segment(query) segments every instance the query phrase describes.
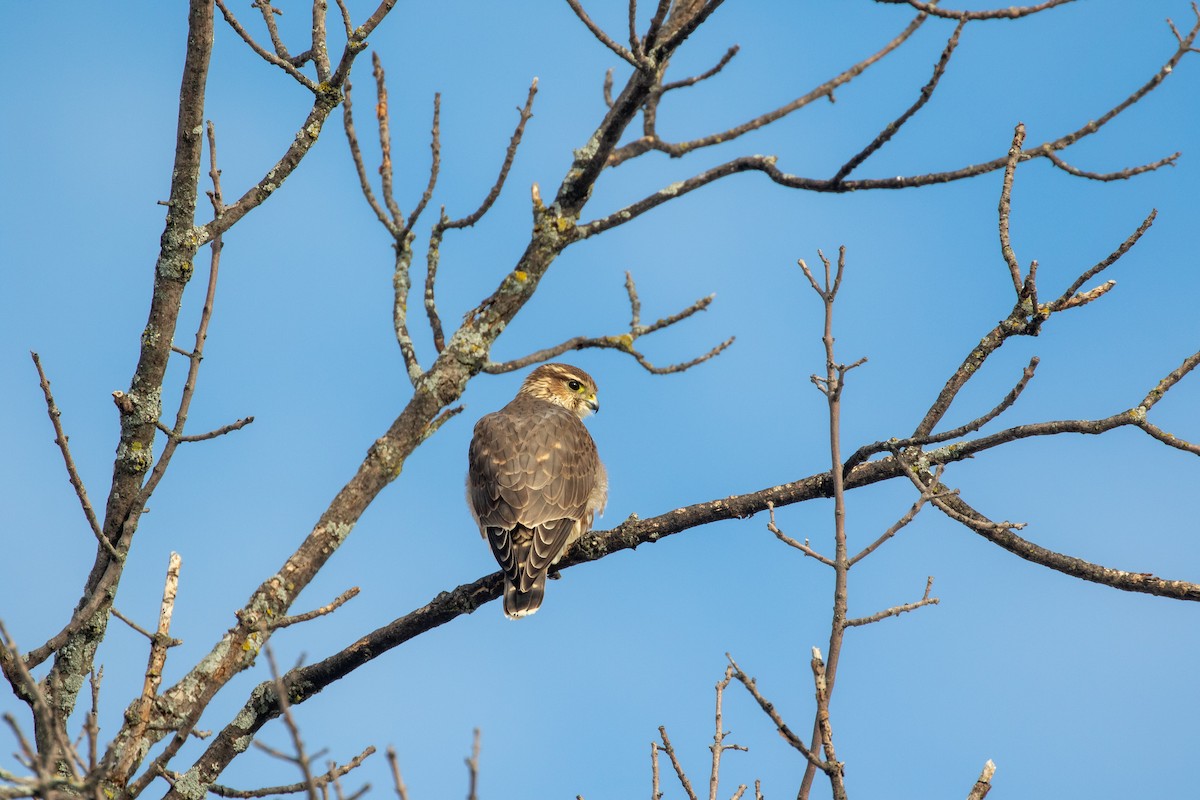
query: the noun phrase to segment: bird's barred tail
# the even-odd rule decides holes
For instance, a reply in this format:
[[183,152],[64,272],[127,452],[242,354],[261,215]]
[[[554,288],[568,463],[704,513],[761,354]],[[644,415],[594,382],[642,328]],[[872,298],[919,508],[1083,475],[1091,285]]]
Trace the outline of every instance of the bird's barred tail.
[[503,603],[505,615],[510,619],[517,619],[531,615],[539,609],[544,599],[546,574],[537,576],[527,592],[520,592],[511,582],[506,579]]

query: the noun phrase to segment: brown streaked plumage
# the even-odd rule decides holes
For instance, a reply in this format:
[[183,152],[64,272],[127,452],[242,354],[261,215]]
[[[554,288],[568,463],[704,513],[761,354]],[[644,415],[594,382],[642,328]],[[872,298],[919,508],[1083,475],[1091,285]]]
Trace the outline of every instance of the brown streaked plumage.
[[607,494],[607,477],[593,441],[581,420],[599,408],[594,380],[583,370],[564,364],[544,364],[529,374],[514,399],[501,410],[483,416],[476,425],[470,447],[467,486],[468,505],[505,576],[504,613],[514,619],[534,613],[543,601],[547,571],[592,524],[594,515],[603,511]]

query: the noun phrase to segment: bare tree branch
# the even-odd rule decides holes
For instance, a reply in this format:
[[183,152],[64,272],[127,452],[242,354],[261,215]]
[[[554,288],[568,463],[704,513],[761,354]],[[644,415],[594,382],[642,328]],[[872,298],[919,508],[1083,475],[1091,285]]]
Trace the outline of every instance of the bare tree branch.
[[[828,674],[826,662],[822,658],[819,648],[813,646],[810,664],[814,680],[817,707],[816,724],[826,759],[824,769],[831,782],[832,793],[835,800],[847,800],[847,795],[844,783],[843,764],[837,760],[833,741],[829,710],[829,702],[832,682]],[[812,771],[815,765],[810,762],[807,770]],[[802,785],[801,793],[805,792]]]
[[[721,760],[725,750],[739,750],[745,752],[748,748],[741,745],[729,745],[723,744],[727,733],[724,729],[723,718],[723,701],[724,691],[732,680],[734,669],[732,665],[726,667],[722,680],[718,681],[715,688],[716,698],[714,719],[715,723],[715,729],[713,737],[713,743],[710,748],[712,754],[709,787],[709,800],[717,800],[719,784]],[[746,788],[743,784],[738,791],[739,796]]]
[[690,800],[697,800],[697,796],[678,758],[664,726],[660,726],[658,730],[663,743],[663,748],[669,758],[683,789]]
[[[237,613],[237,622],[178,683],[159,694],[169,623],[166,595],[143,688],[102,760],[93,741],[87,764],[65,738],[65,726],[103,635],[127,551],[146,505],[179,443],[205,440],[242,427],[253,417],[201,434],[183,434],[211,312],[222,234],[274,192],[309,151],[341,95],[354,59],[395,2],[386,0],[357,29],[339,0],[347,42],[336,65],[327,49],[327,2],[314,0],[309,51],[292,57],[280,36],[269,0],[256,0],[272,49],[256,44],[219,0],[192,0],[172,189],[139,363],[128,391],[114,394],[122,425],[112,487],[102,525],[94,513],[87,516],[100,545],[83,594],[67,627],[23,659],[4,637],[3,672],[34,711],[36,743],[22,745],[32,765],[39,756],[38,792],[61,786],[76,794],[135,798],[158,776],[168,778],[172,800],[215,788],[215,779],[264,724],[380,654],[499,595],[500,578],[492,574],[446,593],[317,664],[297,668],[255,689],[245,707],[185,773],[166,769],[218,691],[249,666],[275,629],[334,610],[350,593],[308,614],[288,615],[296,598],[351,532],[366,507],[400,473],[412,451],[462,409],[457,404],[469,380],[482,371],[501,372],[581,347],[609,347],[630,353],[651,372],[676,371],[714,357],[728,342],[685,364],[658,369],[632,348],[635,339],[706,309],[711,297],[645,327],[632,278],[628,279],[632,321],[628,335],[575,339],[511,362],[491,362],[491,348],[564,248],[727,175],[758,170],[785,187],[832,192],[928,185],[1005,168],[1007,197],[1018,161],[1039,157],[1080,178],[1117,179],[1173,163],[1174,157],[1106,176],[1069,167],[1056,153],[1095,131],[1158,85],[1194,43],[1200,22],[1185,37],[1173,28],[1180,48],[1156,77],[1093,124],[1029,150],[1015,144],[1008,157],[946,173],[857,181],[844,179],[920,109],[935,89],[967,20],[1022,16],[1062,2],[994,12],[951,12],[909,0],[922,13],[896,41],[803,98],[715,137],[667,146],[653,131],[661,94],[715,76],[737,51],[731,48],[714,68],[692,78],[663,84],[664,72],[677,47],[720,6],[719,0],[660,0],[643,39],[636,35],[636,3],[629,4],[629,50],[614,42],[571,0],[572,7],[597,38],[635,68],[616,98],[607,89],[608,112],[570,164],[550,204],[543,204],[535,183],[532,235],[524,252],[496,288],[447,339],[434,300],[440,241],[446,230],[471,226],[487,212],[502,191],[537,90],[535,79],[496,182],[476,212],[456,221],[442,213],[431,234],[424,299],[438,357],[424,370],[411,343],[400,342],[414,394],[296,549]],[[1192,600],[1200,599],[1197,585],[1111,570],[1036,547],[927,481],[910,512],[852,560],[846,548],[841,499],[848,488],[911,474],[941,476],[937,467],[1021,438],[1069,433],[1098,433],[1129,424],[1174,447],[1200,454],[1200,449],[1147,421],[1149,408],[1200,362],[1200,353],[1188,358],[1136,407],[1107,419],[1033,423],[927,452],[922,448],[973,433],[1012,405],[1034,372],[1032,363],[1011,393],[989,414],[946,434],[932,434],[965,381],[952,376],[912,438],[887,442],[888,457],[876,462],[840,461],[837,407],[846,373],[862,362],[836,363],[827,316],[826,375],[815,380],[831,405],[832,470],[792,483],[684,508],[645,521],[633,518],[613,531],[586,536],[560,565],[563,569],[718,519],[740,517],[818,496],[836,497],[836,554],[828,559],[799,547],[836,570],[840,587],[835,594],[834,633],[937,601],[929,597],[856,620],[845,618],[845,573],[902,527],[928,502],[1021,557],[1112,587]],[[928,13],[960,21],[919,100],[828,181],[784,174],[771,156],[744,156],[674,184],[610,216],[578,224],[603,170],[653,148],[674,155],[752,131],[843,85],[908,38]],[[211,126],[213,219],[195,227],[202,113],[215,2],[254,52],[315,92],[305,123],[273,168],[229,207],[222,201]],[[1023,281],[1007,238],[1007,209],[1000,224],[1019,302],[986,342],[963,363],[973,371],[1011,335],[1033,335],[1052,313],[1086,304],[1110,290],[1111,282],[1080,293],[1081,286],[1123,255],[1149,227],[1154,214],[1112,256],[1086,272],[1057,301],[1038,304],[1035,260]],[[428,185],[407,220],[395,203],[384,75],[377,61],[383,199],[373,196],[346,105],[345,123],[367,203],[397,240],[396,276],[408,280],[414,224],[432,199],[439,168],[439,105],[436,97]],[[189,353],[171,345],[196,250],[206,242],[213,247],[209,287],[195,346]],[[807,746],[807,760],[830,774],[837,797],[839,775],[827,713],[840,649],[833,640],[818,675],[818,740]],[[173,428],[161,421],[162,380],[172,351],[190,359],[189,374]],[[331,766],[326,784],[312,771],[297,730],[288,722],[312,800],[343,775]],[[841,280],[844,251],[835,278],[826,258],[824,285],[807,273],[829,310]],[[719,754],[724,746],[719,704],[710,794],[715,794]],[[639,112],[647,135],[625,147],[617,147]],[[28,677],[30,669],[55,654],[55,664],[40,685]],[[136,780],[130,781],[153,746],[174,734]],[[77,777],[104,768],[111,774],[102,786]],[[408,284],[395,277],[395,297],[406,306]],[[74,470],[63,433],[56,423],[69,476]],[[474,796],[479,738],[469,766]],[[154,438],[166,434],[162,455],[154,462]],[[52,420],[57,421],[45,374],[41,376]],[[319,83],[299,71],[311,59]],[[86,514],[89,507],[81,482],[75,487]],[[663,743],[676,760],[663,728]]]
[[479,762],[481,733],[479,728],[474,728],[473,741],[471,755],[464,760],[468,770],[468,789],[467,800],[478,800],[477,787],[479,772]]
[[934,16],[962,21],[1000,19],[1015,19],[1034,14],[1074,1],[1072,0],[1049,0],[1035,5],[976,11],[963,11],[951,10],[938,7],[935,2],[924,2],[920,0],[874,0],[880,3],[889,4],[908,5],[922,12]]
[[1068,304],[1084,284],[1106,269],[1126,254],[1141,238],[1151,227],[1157,216],[1156,208],[1146,218],[1132,234],[1115,250],[1107,257],[1079,275],[1057,300],[1050,304],[1050,310],[1055,311],[1068,307]]
[[[302,781],[297,783],[249,790],[241,790],[213,783],[208,789],[209,792],[220,797],[241,799],[266,797],[274,795],[293,794],[310,791],[309,782]],[[343,766],[333,766],[325,774],[313,776],[312,784],[318,789],[328,785],[359,767],[375,750],[374,746],[369,746]],[[178,778],[176,773],[171,777]]]
[[1071,165],[1055,154],[1049,152],[1044,155],[1054,166],[1073,176],[1085,178],[1102,182],[1108,182],[1120,180],[1126,180],[1137,175],[1156,170],[1164,166],[1175,166],[1182,153],[1178,152],[1153,162],[1139,166],[1124,169],[1116,172],[1104,173],[1082,170]]
[[809,763],[824,771],[829,765],[823,761],[794,733],[783,719],[773,704],[766,699],[758,690],[755,679],[751,678],[741,669],[730,655],[726,652],[726,657],[733,668],[733,675],[747,690],[775,725],[777,730],[785,741],[804,756]]
[[991,790],[992,786],[991,782],[995,772],[996,768],[995,764],[989,759],[985,764],[982,770],[979,778],[968,795],[967,800],[983,800]]
[[740,50],[740,45],[733,45],[728,49],[715,66],[704,72],[686,79],[663,84],[661,88],[662,93],[682,88],[693,86],[718,74],[732,59]]
[[[301,72],[286,55],[270,52],[257,43],[249,33],[240,23],[222,0],[215,0],[216,4],[226,21],[239,37],[257,54],[267,62],[281,69],[303,86],[313,92],[317,92],[317,84]],[[279,37],[277,28],[269,23],[268,30],[277,51],[282,48],[286,52]],[[263,8],[265,18],[270,18],[266,8]]]
[[578,0],[566,0],[569,7],[597,39],[619,57],[637,69],[641,67],[638,59],[627,49],[609,37],[587,14]]
[[1017,297],[1021,299],[1023,284],[1021,269],[1011,246],[1010,231],[1011,196],[1016,166],[1022,154],[1022,148],[1025,137],[1025,125],[1019,122],[1015,130],[1006,163],[999,203],[998,215],[1001,252],[1009,269]]
[[652,374],[666,374],[684,371],[718,355],[735,341],[735,337],[731,337],[704,354],[688,361],[663,367],[656,367],[641,353],[633,348],[633,343],[642,336],[670,326],[708,308],[716,295],[701,298],[688,307],[677,313],[663,318],[648,326],[640,325],[640,314],[641,304],[631,274],[627,270],[625,284],[631,307],[632,319],[629,332],[622,334],[599,337],[577,336],[559,344],[510,361],[499,363],[492,362],[484,366],[483,371],[490,374],[502,374],[550,360],[569,351],[593,348],[615,349],[633,356],[642,367]]
[[[157,423],[161,412],[161,389],[185,287],[192,273],[192,258],[198,245],[192,237],[202,148],[203,98],[213,38],[213,7],[209,0],[191,0],[189,8],[189,32],[184,62],[174,164],[166,223],[156,267],[148,320],[142,334],[140,356],[129,389],[120,405],[121,431],[102,531],[112,548],[100,547],[72,617],[60,632],[25,657],[25,665],[32,668],[53,654],[67,653],[71,657],[57,657],[44,683],[51,691],[50,702],[58,719],[68,719],[85,679],[92,669],[95,651],[106,630],[109,608],[125,562],[112,557],[111,550],[127,552],[143,508],[139,503],[143,478],[150,466]],[[54,744],[39,734],[39,749],[50,750]]]
[[44,372],[39,355],[35,351],[30,354],[37,370],[49,417],[55,432],[55,441],[63,457],[69,480],[76,493],[90,528],[99,545],[115,560],[122,560],[123,556],[104,535],[70,451],[68,440],[61,423],[61,412],[57,407],[50,388],[50,383]]
[[767,528],[782,542],[802,552],[807,556],[815,559],[826,566],[833,567],[835,562],[812,549],[808,539],[802,543],[786,535],[776,524],[774,512],[774,502],[768,502],[767,507],[770,516]]
[[[393,164],[391,154],[391,140],[388,96],[385,79],[385,75],[379,55],[376,51],[372,56],[373,74],[376,80],[377,92],[376,115],[381,157],[379,171],[383,197],[391,216],[391,224],[388,226],[398,238],[403,228],[404,215],[395,201],[393,182]],[[437,174],[435,157],[435,166],[431,171],[430,186],[430,194]],[[435,130],[439,104],[435,99]],[[438,147],[434,147],[435,156],[438,152]]]
[[1024,390],[1033,376],[1040,361],[1035,355],[1023,370],[1022,375],[1012,390],[992,409],[982,416],[963,425],[948,431],[923,437],[913,437],[880,441],[859,448],[843,465],[843,471],[847,472],[874,454],[886,451],[896,452],[912,446],[925,446],[953,440],[977,431],[1011,407]]
[[[782,106],[723,132],[680,143],[663,142],[655,135],[648,135],[620,147],[610,156],[609,166],[615,167],[629,160],[652,150],[663,152],[672,157],[680,157],[695,150],[727,142],[779,120],[821,98],[832,98],[835,90],[848,83],[904,43],[924,22],[927,16],[921,13],[904,30],[873,55],[855,64],[809,92]],[[677,88],[675,84],[667,84],[661,89]],[[713,75],[723,66],[719,64]],[[703,79],[707,74],[695,80]]]
[[917,101],[912,105],[899,117],[884,128],[871,143],[844,164],[831,179],[832,184],[839,183],[874,153],[891,140],[904,124],[910,119],[928,102],[940,81],[958,44],[966,20],[960,20],[944,49],[930,80],[921,90]]
[[269,627],[275,629],[286,627],[294,624],[306,622],[334,612],[348,601],[357,597],[361,590],[357,587],[353,587],[338,595],[334,600],[327,604],[311,611],[296,615],[287,616],[272,622]]
[[929,576],[923,596],[920,600],[896,606],[877,612],[866,617],[847,619],[844,625],[848,628],[867,625],[911,611],[929,605],[936,605],[940,603],[939,598],[930,596],[934,577]]
[[[164,587],[157,630],[151,637],[151,647],[142,690],[138,703],[137,720],[134,729],[134,737],[142,736],[150,720],[151,708],[160,686],[168,648],[177,643],[169,635],[178,588],[181,560],[179,553],[171,552]],[[122,785],[128,782],[134,762],[134,753],[128,750],[109,779]]]
[[386,753],[388,762],[392,771],[394,789],[399,800],[408,800],[407,788],[401,776],[397,754],[393,747],[388,747]]

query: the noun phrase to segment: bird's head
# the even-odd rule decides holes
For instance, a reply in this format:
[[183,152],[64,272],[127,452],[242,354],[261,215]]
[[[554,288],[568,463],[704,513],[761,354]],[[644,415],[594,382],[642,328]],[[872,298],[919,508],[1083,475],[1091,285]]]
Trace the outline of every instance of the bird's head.
[[520,389],[518,394],[531,396],[550,402],[565,408],[575,414],[581,419],[599,410],[596,384],[590,375],[581,369],[566,364],[550,363],[538,367],[527,376]]

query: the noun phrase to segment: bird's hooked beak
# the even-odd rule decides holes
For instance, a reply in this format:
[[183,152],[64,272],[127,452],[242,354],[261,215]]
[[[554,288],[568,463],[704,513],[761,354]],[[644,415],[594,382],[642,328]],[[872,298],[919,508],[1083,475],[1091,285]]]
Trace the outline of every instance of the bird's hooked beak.
[[598,413],[600,409],[600,406],[596,394],[591,394],[586,401],[586,405],[591,412]]

